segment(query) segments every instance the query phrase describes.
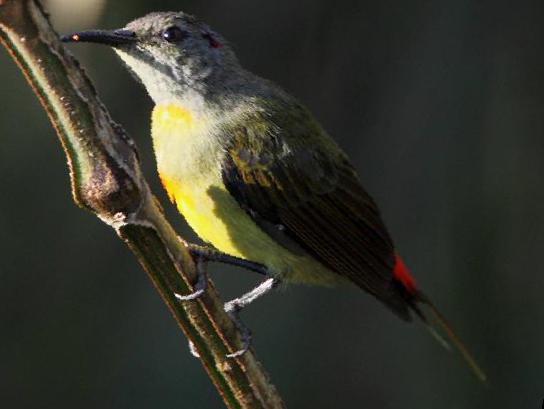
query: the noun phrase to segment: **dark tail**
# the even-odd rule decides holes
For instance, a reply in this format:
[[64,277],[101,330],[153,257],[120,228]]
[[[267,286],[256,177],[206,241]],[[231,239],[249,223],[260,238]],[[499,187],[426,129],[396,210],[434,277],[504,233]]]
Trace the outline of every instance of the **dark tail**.
[[[454,345],[477,378],[483,382],[487,382],[487,377],[484,371],[482,370],[464,344],[454,331],[449,323],[430,300],[423,293],[419,292],[414,299],[415,302],[412,306],[413,309],[430,332],[442,345],[448,349],[450,349],[448,342],[441,337],[435,326],[442,330],[446,335],[448,340]],[[432,317],[432,321],[429,321],[420,308],[415,303],[420,303],[427,307],[430,312]]]
[[[467,364],[479,380],[483,382],[487,382],[487,376],[477,363],[464,344],[453,330],[451,326],[425,294],[418,290],[416,284],[399,255],[395,255],[394,278],[400,289],[403,297],[410,307],[421,320],[433,336],[441,345],[450,350],[449,343],[439,334],[442,332],[446,334],[447,338],[458,350]],[[427,306],[433,321],[429,321],[419,305]],[[440,330],[438,332],[436,326]]]

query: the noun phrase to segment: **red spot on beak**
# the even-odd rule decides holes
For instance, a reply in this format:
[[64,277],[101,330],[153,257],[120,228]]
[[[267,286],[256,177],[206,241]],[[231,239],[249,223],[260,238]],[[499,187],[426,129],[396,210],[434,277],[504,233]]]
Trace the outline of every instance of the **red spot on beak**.
[[395,265],[393,270],[393,274],[395,279],[402,284],[402,285],[409,293],[413,295],[417,293],[417,287],[414,280],[410,274],[408,270],[400,256],[397,253],[395,256]]

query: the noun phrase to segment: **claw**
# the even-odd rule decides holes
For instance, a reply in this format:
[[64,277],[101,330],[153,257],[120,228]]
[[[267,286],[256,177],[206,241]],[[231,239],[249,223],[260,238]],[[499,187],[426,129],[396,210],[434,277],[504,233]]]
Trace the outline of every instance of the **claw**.
[[206,271],[204,267],[203,258],[201,255],[196,255],[196,267],[197,281],[194,287],[194,292],[186,295],[181,295],[177,293],[173,293],[177,300],[184,301],[192,301],[197,299],[201,297],[205,292],[207,288],[207,283],[208,283]]
[[228,354],[224,355],[229,359],[237,358],[241,356],[246,353],[249,349],[250,347],[250,343],[248,343],[247,346],[243,346],[245,347],[233,353]]
[[249,350],[251,346],[252,336],[250,329],[240,320],[239,315],[240,311],[258,298],[264,295],[276,287],[277,287],[280,281],[278,278],[269,278],[252,290],[238,298],[232,300],[226,303],[224,307],[225,311],[230,317],[241,334],[242,342],[242,348],[235,352],[227,355],[227,358],[235,358],[241,356]]
[[226,355],[226,357],[230,359],[239,357],[246,353],[250,349],[252,340],[252,335],[250,329],[240,320],[239,316],[239,312],[242,308],[238,302],[238,300],[233,300],[226,303],[224,308],[226,312],[232,320],[237,328],[241,334],[242,342],[242,348],[232,353]]
[[204,294],[205,290],[206,289],[199,289],[187,295],[181,295],[177,293],[174,293],[174,296],[180,301],[191,301],[195,300],[199,298]]

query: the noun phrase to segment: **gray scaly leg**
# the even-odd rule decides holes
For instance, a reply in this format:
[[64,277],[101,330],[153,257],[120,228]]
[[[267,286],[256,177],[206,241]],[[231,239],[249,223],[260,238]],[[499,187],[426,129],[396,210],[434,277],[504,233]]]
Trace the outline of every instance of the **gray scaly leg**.
[[242,335],[242,341],[243,347],[239,350],[226,356],[229,358],[234,358],[242,355],[250,349],[252,337],[250,329],[240,320],[239,313],[250,304],[257,299],[268,293],[279,285],[280,281],[278,278],[269,278],[263,282],[252,290],[245,294],[226,303],[225,306],[225,310],[231,318]]
[[[247,293],[226,303],[224,307],[226,312],[233,321],[237,328],[241,332],[243,347],[239,350],[226,356],[229,358],[234,358],[242,355],[250,349],[252,335],[248,327],[240,320],[239,315],[242,309],[260,297],[266,294],[279,285],[280,281],[278,278],[271,277],[267,267],[261,264],[253,262],[223,253],[212,248],[190,244],[189,243],[188,248],[195,261],[196,265],[197,282],[194,286],[194,292],[187,295],[174,294],[177,299],[181,301],[192,301],[197,299],[203,295],[207,288],[207,274],[204,263],[210,261],[237,266],[251,271],[256,272],[269,278]],[[196,357],[200,357],[193,343],[189,340],[189,345],[191,354]]]

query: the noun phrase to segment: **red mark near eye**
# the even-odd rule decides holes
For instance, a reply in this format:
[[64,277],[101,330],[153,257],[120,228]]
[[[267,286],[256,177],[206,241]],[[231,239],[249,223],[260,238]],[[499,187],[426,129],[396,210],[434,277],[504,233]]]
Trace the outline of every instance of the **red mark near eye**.
[[223,47],[223,44],[222,44],[215,39],[210,33],[208,33],[206,32],[202,34],[202,37],[208,40],[209,44],[212,48],[219,48]]

